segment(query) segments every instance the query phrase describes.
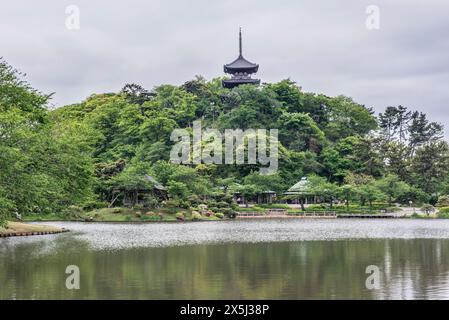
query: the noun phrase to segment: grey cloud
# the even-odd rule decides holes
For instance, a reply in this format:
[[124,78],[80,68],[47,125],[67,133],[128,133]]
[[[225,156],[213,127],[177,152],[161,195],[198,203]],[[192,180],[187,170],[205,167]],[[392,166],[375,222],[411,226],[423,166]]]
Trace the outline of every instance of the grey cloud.
[[[117,91],[127,82],[137,82],[149,88],[164,83],[180,84],[198,74],[211,78],[223,75],[222,65],[234,59],[237,53],[237,32],[239,25],[244,27],[244,52],[248,59],[260,64],[259,78],[267,82],[290,78],[305,90],[333,95],[344,94],[380,112],[387,106],[401,104],[427,112],[431,118],[449,126],[449,112],[446,105],[449,100],[449,63],[447,57],[449,46],[449,2],[442,0],[422,1],[418,0],[374,1],[358,0],[338,1],[286,0],[274,1],[262,0],[194,1],[168,0],[152,1],[134,0],[123,2],[75,0],[71,1],[42,0],[34,3],[24,0],[17,0],[2,5],[0,13],[0,55],[16,67],[28,73],[28,78],[32,85],[45,92],[56,92],[53,102],[57,105],[78,102],[92,93]],[[65,27],[65,7],[72,3],[81,8],[81,31],[68,31]],[[369,32],[365,27],[366,5],[377,4],[381,11],[381,30]]]

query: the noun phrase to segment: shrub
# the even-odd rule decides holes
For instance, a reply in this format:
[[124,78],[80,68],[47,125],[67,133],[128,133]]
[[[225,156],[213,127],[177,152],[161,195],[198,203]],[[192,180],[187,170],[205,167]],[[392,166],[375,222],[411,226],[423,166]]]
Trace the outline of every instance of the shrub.
[[7,227],[7,218],[11,217],[10,216],[10,212],[14,210],[15,210],[14,207],[13,202],[4,198],[0,195],[0,227],[8,228]]
[[92,200],[85,202],[82,206],[83,210],[87,211],[91,211],[95,209],[98,209],[105,208],[109,205],[105,202],[104,202]]
[[184,213],[182,212],[177,212],[176,214],[176,218],[177,220],[184,221],[185,219]]
[[131,221],[132,219],[132,217],[130,216],[126,216],[125,219],[125,221]]
[[191,205],[189,201],[186,201],[182,200],[181,202],[180,200],[179,207],[182,208],[186,209],[190,208]]
[[193,205],[197,205],[201,203],[201,199],[196,195],[191,195],[187,198],[189,202]]
[[449,206],[445,207],[443,207],[439,208],[439,214],[449,214]]
[[137,205],[133,206],[133,209],[138,211],[142,211],[144,208],[144,206],[142,205]]
[[180,207],[180,202],[179,200],[175,200],[171,199],[172,200],[167,200],[166,203],[166,207]]
[[80,207],[72,205],[73,206],[69,206],[64,212],[64,216],[67,218],[72,219],[80,218],[83,211]]
[[120,208],[116,207],[118,208],[113,208],[112,211],[112,213],[117,214],[123,213],[122,212],[122,208]]
[[427,214],[428,215],[433,212],[435,212],[435,207],[431,206],[433,205],[427,204],[421,207],[421,211]]
[[446,196],[440,196],[438,199],[438,201],[436,205],[438,207],[449,207],[449,196],[445,195]]
[[223,209],[222,210],[223,214],[229,217],[230,218],[235,218],[237,214],[238,213],[233,210],[229,208],[225,208]]
[[216,212],[218,213],[213,214],[216,215],[214,216],[220,219],[223,219],[224,218],[224,214],[222,213]]
[[397,206],[393,207],[390,207],[386,208],[387,212],[398,212],[403,210],[399,207],[395,207]]
[[234,211],[238,211],[236,210],[240,207],[235,203],[231,203],[231,207]]
[[160,201],[158,198],[151,194],[148,194],[143,197],[144,206],[148,208],[158,208],[160,205]]
[[217,201],[216,206],[219,208],[227,208],[229,207],[229,203],[222,201],[218,202]]
[[309,205],[304,209],[307,211],[316,211],[326,209],[329,207],[325,204],[311,204],[313,205]]
[[259,204],[258,207],[270,209],[290,209],[290,206],[286,204]]
[[193,221],[196,221],[201,220],[202,218],[201,214],[198,214],[200,213],[193,211],[191,217]]

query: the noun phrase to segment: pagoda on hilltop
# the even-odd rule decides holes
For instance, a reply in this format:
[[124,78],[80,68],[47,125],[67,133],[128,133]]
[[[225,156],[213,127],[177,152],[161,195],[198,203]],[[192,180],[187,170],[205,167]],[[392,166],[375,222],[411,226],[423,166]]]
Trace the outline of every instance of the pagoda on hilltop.
[[242,33],[240,27],[239,36],[239,55],[237,59],[230,63],[224,65],[224,72],[231,75],[231,79],[223,80],[223,87],[231,89],[239,85],[244,84],[249,84],[260,85],[260,79],[251,79],[251,74],[257,73],[259,65],[250,62],[243,57],[242,52]]

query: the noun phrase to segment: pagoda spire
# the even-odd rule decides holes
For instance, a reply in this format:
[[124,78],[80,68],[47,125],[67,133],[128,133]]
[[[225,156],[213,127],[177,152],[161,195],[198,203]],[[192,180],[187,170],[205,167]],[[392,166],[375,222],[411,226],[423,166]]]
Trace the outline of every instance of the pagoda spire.
[[223,80],[223,86],[226,88],[232,88],[242,84],[249,84],[260,85],[260,79],[252,79],[250,75],[258,72],[259,64],[252,63],[247,60],[243,57],[242,48],[242,29],[240,26],[239,31],[239,55],[237,59],[230,63],[224,65],[224,72],[231,75],[231,79]]
[[243,57],[242,52],[242,29],[240,26],[239,31],[239,57]]

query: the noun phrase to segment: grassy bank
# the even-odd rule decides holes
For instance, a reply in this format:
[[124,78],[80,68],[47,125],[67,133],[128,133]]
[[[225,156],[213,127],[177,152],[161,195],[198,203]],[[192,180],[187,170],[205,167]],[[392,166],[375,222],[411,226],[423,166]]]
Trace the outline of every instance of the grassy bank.
[[46,215],[32,215],[24,217],[24,221],[78,221],[101,222],[165,222],[188,221],[217,221],[222,219],[214,215],[209,216],[203,215],[200,217],[193,215],[192,210],[188,210],[179,208],[170,208],[160,209],[153,211],[143,212],[139,210],[135,210],[128,208],[104,208],[86,212],[82,212],[72,215],[58,215],[54,214]]
[[48,234],[64,232],[66,230],[61,228],[51,226],[39,225],[35,225],[17,222],[8,222],[7,228],[0,227],[0,237],[7,236],[18,236],[33,235]]

